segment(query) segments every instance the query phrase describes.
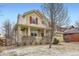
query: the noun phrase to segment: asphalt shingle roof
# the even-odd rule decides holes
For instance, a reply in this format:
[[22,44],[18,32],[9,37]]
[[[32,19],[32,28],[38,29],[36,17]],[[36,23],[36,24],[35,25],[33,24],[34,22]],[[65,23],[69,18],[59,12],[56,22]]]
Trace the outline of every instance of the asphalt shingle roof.
[[64,31],[64,34],[68,34],[72,33],[76,34],[75,33],[79,34],[79,30],[74,28],[70,29],[68,29]]

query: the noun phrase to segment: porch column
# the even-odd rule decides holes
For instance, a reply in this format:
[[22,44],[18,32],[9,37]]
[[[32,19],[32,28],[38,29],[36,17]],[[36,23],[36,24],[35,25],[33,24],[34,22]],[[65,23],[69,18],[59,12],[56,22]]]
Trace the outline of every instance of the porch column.
[[31,32],[30,31],[30,27],[28,27],[28,35],[29,37]]
[[21,30],[20,26],[18,26],[17,33],[17,37],[16,41],[19,46],[21,43]]
[[26,27],[25,29],[24,33],[25,31],[24,35],[26,36]]
[[20,40],[21,30],[20,26],[18,26],[18,27],[18,36],[20,37],[18,37]]
[[44,36],[46,36],[46,29],[44,29]]

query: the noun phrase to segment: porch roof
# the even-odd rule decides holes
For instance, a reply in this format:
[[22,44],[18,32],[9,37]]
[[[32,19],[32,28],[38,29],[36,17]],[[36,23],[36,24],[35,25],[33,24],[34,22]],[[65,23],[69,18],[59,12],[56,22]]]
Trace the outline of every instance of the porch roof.
[[27,25],[20,24],[16,24],[15,29],[19,26],[26,28],[30,27],[35,28],[42,29],[51,30],[51,28],[41,26],[37,26]]

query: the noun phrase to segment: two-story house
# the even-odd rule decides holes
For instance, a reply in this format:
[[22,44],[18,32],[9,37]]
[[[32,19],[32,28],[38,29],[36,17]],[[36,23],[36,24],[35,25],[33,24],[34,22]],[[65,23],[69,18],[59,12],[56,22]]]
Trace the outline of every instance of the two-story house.
[[24,36],[35,36],[37,38],[43,38],[41,37],[49,35],[50,31],[50,23],[48,19],[49,18],[45,18],[47,17],[43,15],[40,11],[36,10],[32,10],[32,11],[27,12],[22,15],[18,15],[17,22],[15,27],[16,33],[16,40],[20,41],[21,43],[21,38]]
[[[22,41],[22,37],[25,36],[33,36],[37,38],[38,41],[38,38],[42,38],[44,36],[48,36],[49,35],[50,36],[51,31],[50,33],[51,28],[50,25],[51,27],[50,20],[48,18],[39,11],[37,10],[32,10],[28,12],[27,12],[22,15],[18,15],[17,22],[15,28],[15,32],[16,42],[21,42]],[[59,33],[58,34],[59,36]],[[60,34],[61,34],[61,33],[60,32]]]

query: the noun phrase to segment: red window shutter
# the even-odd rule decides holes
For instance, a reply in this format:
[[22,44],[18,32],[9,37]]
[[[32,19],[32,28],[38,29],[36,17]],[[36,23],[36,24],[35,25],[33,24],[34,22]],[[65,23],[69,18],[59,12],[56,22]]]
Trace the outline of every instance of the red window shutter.
[[30,25],[32,22],[32,17],[30,15]]
[[38,24],[38,18],[36,18],[36,24]]

